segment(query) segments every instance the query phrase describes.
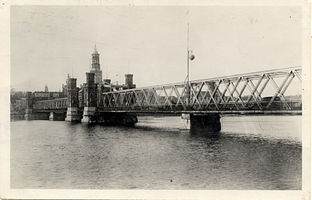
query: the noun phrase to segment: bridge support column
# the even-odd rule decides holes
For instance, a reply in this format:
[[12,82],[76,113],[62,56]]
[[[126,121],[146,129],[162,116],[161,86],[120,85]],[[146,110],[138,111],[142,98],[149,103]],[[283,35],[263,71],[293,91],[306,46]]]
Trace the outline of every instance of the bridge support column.
[[25,117],[24,115],[25,119],[26,120],[33,120],[33,116],[32,109],[28,109],[28,107],[25,112]]
[[54,113],[52,112],[50,112],[49,119],[50,121],[54,121]]
[[181,129],[188,130],[190,130],[190,114],[181,114]]
[[191,133],[216,133],[220,131],[221,130],[220,115],[216,113],[212,113],[210,114],[182,114],[181,118],[182,128],[190,130]]
[[25,117],[24,115],[25,119],[26,120],[33,120],[33,105],[32,96],[32,92],[27,92],[26,95],[26,104]]
[[92,123],[94,116],[96,112],[97,100],[97,84],[95,84],[94,77],[95,79],[95,74],[93,73],[86,73],[86,83],[83,89],[84,97],[84,105],[85,105],[83,113],[83,117],[81,121],[81,122],[86,123]]
[[81,120],[81,116],[78,111],[78,108],[76,107],[68,107],[67,110],[65,121],[79,121]]
[[81,121],[81,122],[86,123],[92,123],[92,119],[95,113],[96,109],[95,107],[84,107],[83,116],[82,120]]
[[77,79],[75,78],[70,78],[69,80],[68,78],[67,88],[68,86],[67,103],[68,106],[67,109],[65,121],[71,121],[69,122],[75,121],[79,121],[81,120],[81,116],[78,111],[78,102],[79,104],[78,97],[78,89],[76,85],[77,85]]

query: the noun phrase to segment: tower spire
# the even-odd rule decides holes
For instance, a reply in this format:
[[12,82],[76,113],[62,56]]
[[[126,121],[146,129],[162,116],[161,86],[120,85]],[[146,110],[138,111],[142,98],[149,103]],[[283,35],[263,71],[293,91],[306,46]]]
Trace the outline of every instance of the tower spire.
[[93,54],[98,54],[96,46],[96,43],[95,45]]

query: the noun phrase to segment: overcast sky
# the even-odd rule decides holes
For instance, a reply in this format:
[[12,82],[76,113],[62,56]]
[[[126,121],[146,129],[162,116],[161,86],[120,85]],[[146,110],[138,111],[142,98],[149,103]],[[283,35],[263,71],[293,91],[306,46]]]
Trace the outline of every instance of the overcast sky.
[[267,7],[217,6],[11,6],[11,86],[17,90],[42,91],[47,83],[50,91],[59,91],[65,82],[68,73],[77,78],[79,85],[85,82],[85,74],[90,68],[89,64],[95,43],[100,56],[100,61],[103,77],[124,83],[124,74],[129,73],[134,74],[134,83],[139,87],[185,81],[186,73],[187,24],[189,23],[189,45],[196,58],[190,63],[192,80],[222,76],[302,65],[302,40],[301,7],[291,7],[271,6]]

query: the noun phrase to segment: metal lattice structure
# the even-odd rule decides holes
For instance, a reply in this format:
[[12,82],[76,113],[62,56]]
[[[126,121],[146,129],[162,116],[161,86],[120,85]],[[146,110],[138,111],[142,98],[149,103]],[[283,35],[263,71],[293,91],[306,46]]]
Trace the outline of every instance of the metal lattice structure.
[[35,102],[33,106],[33,109],[42,110],[60,110],[67,109],[67,98],[57,98],[59,99],[48,100],[44,100]]
[[223,77],[207,79],[181,83],[170,84],[119,91],[103,93],[100,100],[103,106],[99,110],[106,111],[151,112],[214,112],[218,113],[233,112],[274,112],[279,113],[296,111],[301,112],[302,106],[301,94],[302,80],[302,71],[301,67],[292,67],[283,69],[266,71]]

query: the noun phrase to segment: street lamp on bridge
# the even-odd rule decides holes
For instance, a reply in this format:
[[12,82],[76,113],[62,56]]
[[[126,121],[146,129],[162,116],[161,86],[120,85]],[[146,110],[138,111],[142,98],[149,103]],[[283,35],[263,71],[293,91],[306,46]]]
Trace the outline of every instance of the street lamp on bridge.
[[188,108],[190,104],[190,86],[191,88],[190,81],[190,77],[189,73],[190,71],[189,62],[190,60],[194,60],[195,58],[194,54],[193,56],[193,51],[191,50],[189,50],[189,24],[188,22],[188,26],[187,41],[187,75],[186,92],[186,98],[187,96],[186,101],[187,101],[186,104]]

